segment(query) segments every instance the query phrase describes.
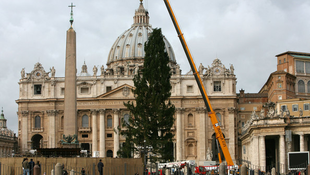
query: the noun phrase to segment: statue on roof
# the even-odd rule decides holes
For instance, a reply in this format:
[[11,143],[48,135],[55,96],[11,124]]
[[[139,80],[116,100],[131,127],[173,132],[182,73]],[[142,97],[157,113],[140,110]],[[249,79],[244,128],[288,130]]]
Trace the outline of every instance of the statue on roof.
[[102,65],[101,68],[101,76],[104,76],[104,65]]
[[177,64],[176,67],[176,74],[179,75],[181,74],[181,72],[179,64]]
[[54,67],[54,65],[51,69],[50,67],[51,75],[51,77],[55,77],[55,71],[56,71]]
[[202,63],[200,63],[199,68],[199,74],[202,75],[203,74],[204,66],[203,67]]
[[302,108],[300,108],[299,113],[299,117],[302,117],[303,116],[303,112]]
[[96,76],[97,74],[98,69],[97,68],[95,65],[93,68],[93,76]]
[[234,75],[234,68],[233,64],[231,64],[230,69],[231,74]]
[[25,68],[22,68],[21,73],[21,79],[25,78]]

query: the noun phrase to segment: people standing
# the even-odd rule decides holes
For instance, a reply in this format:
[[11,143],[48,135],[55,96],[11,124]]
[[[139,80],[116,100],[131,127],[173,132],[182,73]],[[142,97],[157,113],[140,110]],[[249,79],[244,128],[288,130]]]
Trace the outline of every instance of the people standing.
[[37,165],[39,166],[39,171],[41,175],[41,166],[39,161],[37,161],[36,164]]
[[100,158],[98,165],[97,164],[98,167],[99,175],[103,175],[103,170],[104,164],[103,164],[101,159]]
[[23,169],[23,175],[29,175],[29,163],[27,158],[24,158],[22,165]]
[[68,175],[68,173],[64,166],[63,167],[63,175]]
[[33,171],[35,163],[34,163],[33,159],[30,159],[29,166],[29,174],[32,175],[33,175],[33,172],[35,171]]
[[81,173],[81,175],[85,175],[85,170],[86,169],[82,168]]

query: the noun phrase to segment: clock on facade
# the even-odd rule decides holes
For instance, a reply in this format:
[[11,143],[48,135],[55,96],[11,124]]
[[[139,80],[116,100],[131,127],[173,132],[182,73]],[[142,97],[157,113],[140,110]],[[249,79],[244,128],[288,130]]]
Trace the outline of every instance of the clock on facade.
[[214,71],[215,74],[220,74],[221,70],[220,68],[215,68]]
[[40,78],[42,74],[41,71],[36,71],[35,73],[35,77],[38,78]]

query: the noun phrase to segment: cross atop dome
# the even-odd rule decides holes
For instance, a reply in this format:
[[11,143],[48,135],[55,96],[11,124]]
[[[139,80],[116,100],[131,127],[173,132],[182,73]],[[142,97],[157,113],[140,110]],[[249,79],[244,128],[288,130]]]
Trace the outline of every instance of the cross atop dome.
[[144,0],[140,0],[140,3],[144,2],[142,1]]

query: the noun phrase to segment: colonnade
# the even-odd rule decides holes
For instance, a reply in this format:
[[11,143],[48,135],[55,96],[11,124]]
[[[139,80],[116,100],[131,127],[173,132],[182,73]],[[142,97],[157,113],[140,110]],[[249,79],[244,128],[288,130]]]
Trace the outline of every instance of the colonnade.
[[[105,138],[106,140],[105,123],[105,118],[106,110],[104,109],[100,109],[98,110],[91,110],[92,124],[92,145],[91,143],[92,156],[95,157],[99,156],[100,157],[106,157],[106,145]],[[117,157],[117,152],[119,149],[120,139],[120,135],[118,130],[118,126],[120,125],[119,121],[119,117],[120,109],[113,109],[113,119],[114,123],[113,128],[114,135],[113,144],[114,148],[113,153],[113,157]],[[98,137],[98,132],[97,123],[99,122],[99,140]],[[97,119],[97,115],[99,111],[99,121]],[[98,144],[98,139],[99,141],[99,147]]]
[[4,146],[0,146],[0,157],[12,157],[13,146],[14,146],[12,143],[11,147]]
[[[265,172],[266,170],[266,148],[265,135],[262,135],[258,136],[253,136],[251,144],[252,159],[251,164],[255,165],[256,166],[257,164],[260,170]],[[286,145],[285,134],[280,134],[279,137],[279,145],[278,143],[279,149],[278,147],[279,153],[279,161],[278,159],[279,165],[279,169],[280,173],[285,173],[287,168],[287,161],[288,157],[286,156],[287,152],[291,152],[293,150],[289,150],[292,148],[286,148]],[[300,145],[299,149],[301,152],[306,150],[305,149],[304,133],[299,133],[300,141]]]

